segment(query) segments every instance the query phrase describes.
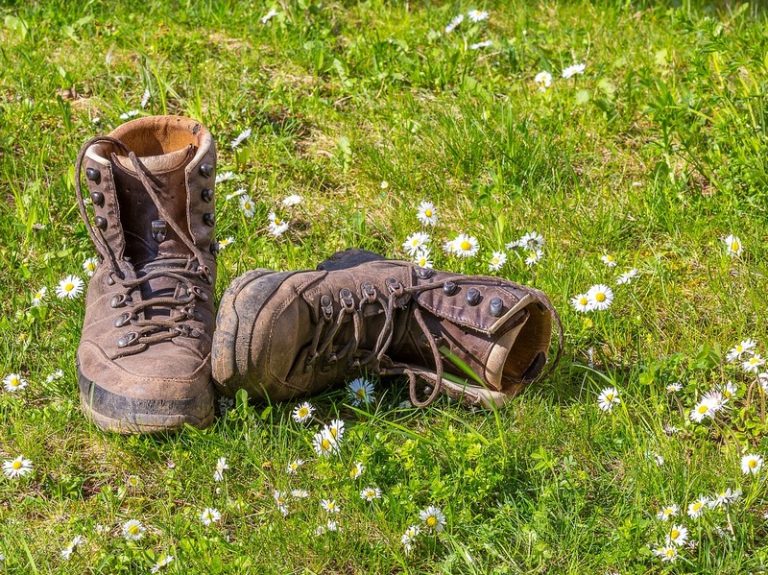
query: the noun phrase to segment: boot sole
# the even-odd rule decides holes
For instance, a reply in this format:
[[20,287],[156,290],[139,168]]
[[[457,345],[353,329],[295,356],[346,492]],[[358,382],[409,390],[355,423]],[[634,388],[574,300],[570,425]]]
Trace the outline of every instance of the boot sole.
[[[212,400],[206,413],[200,416],[191,415],[199,406],[193,402],[181,400],[139,400],[115,394],[103,388],[83,375],[78,367],[78,379],[81,407],[86,417],[92,421],[102,430],[121,434],[154,433],[171,432],[179,430],[188,424],[198,428],[205,428],[212,423],[214,416],[214,408]],[[142,409],[151,409],[154,405],[158,408],[155,413],[141,412]]]

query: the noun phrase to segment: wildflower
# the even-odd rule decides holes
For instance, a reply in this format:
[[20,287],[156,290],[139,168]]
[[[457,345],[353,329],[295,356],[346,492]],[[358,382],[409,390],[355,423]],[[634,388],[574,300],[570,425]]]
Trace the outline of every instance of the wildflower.
[[593,286],[588,290],[587,295],[589,299],[591,308],[593,310],[604,310],[610,307],[614,297],[611,288],[602,284],[598,284]]
[[242,193],[239,196],[239,202],[240,208],[243,213],[244,217],[250,218],[254,216],[256,207],[250,195],[246,194],[244,190],[237,190]]
[[225,457],[220,457],[217,461],[214,473],[214,481],[219,482],[223,481],[224,476],[224,472],[229,468],[227,461]]
[[141,481],[139,477],[135,475],[130,475],[126,480],[126,486],[131,489],[137,489],[141,486]]
[[714,509],[722,506],[726,506],[736,501],[741,497],[742,491],[739,489],[732,490],[730,487],[725,490],[718,492],[715,496],[709,503],[709,507]]
[[122,527],[122,534],[125,539],[131,541],[137,541],[143,538],[146,529],[140,521],[133,519],[126,522]]
[[174,556],[170,555],[164,555],[157,561],[151,569],[151,573],[155,574],[175,560]]
[[339,508],[335,501],[336,500],[324,499],[320,503],[321,507],[328,513],[334,513],[334,514],[339,512]]
[[602,390],[598,398],[598,405],[601,410],[608,412],[612,411],[614,407],[621,402],[617,390],[611,386]]
[[235,178],[235,173],[231,171],[225,171],[217,174],[215,178],[215,183],[217,184],[232,180]]
[[761,387],[765,393],[768,393],[768,372],[765,372],[758,374],[757,379],[758,377],[758,382],[760,383]]
[[633,268],[622,274],[617,278],[616,283],[618,285],[622,285],[631,283],[632,279],[633,279],[637,276],[639,272],[636,268]]
[[474,9],[468,12],[467,15],[470,21],[475,23],[487,20],[489,17],[489,13],[486,11],[481,11]]
[[679,511],[679,507],[675,504],[671,504],[663,507],[659,510],[656,516],[658,520],[667,521],[672,517],[677,516]]
[[430,258],[430,252],[427,248],[419,251],[413,256],[413,263],[421,268],[430,269],[433,267],[433,262]]
[[251,128],[247,128],[241,132],[237,137],[231,141],[230,145],[233,150],[238,148],[242,143],[244,141],[250,136],[252,132]]
[[726,356],[726,360],[729,362],[734,362],[740,359],[746,355],[750,355],[757,344],[755,340],[750,338],[742,341],[729,350]]
[[736,393],[738,392],[738,388],[732,381],[728,381],[727,383],[717,388],[717,392],[720,393],[723,398],[723,405],[730,399],[735,397]]
[[309,497],[309,493],[307,490],[301,489],[295,489],[291,491],[291,496],[298,499],[301,499]]
[[575,296],[571,299],[571,304],[577,312],[583,313],[591,311],[590,301],[588,296],[585,292],[584,294],[579,294]]
[[120,114],[119,118],[122,120],[126,120],[133,117],[137,116],[139,114],[139,110],[134,109]]
[[679,392],[682,388],[682,384],[678,381],[679,382],[674,382],[666,386],[666,391],[669,393],[674,393]]
[[507,253],[500,251],[494,251],[490,260],[489,261],[489,271],[499,271],[505,264],[507,260]]
[[94,257],[90,257],[83,262],[82,267],[87,276],[90,277],[94,274],[97,268],[98,264],[98,258]]
[[539,91],[545,91],[550,87],[552,83],[552,74],[547,71],[540,71],[534,78],[534,82],[539,86]]
[[525,260],[525,264],[530,267],[538,263],[542,259],[543,255],[543,251],[540,249],[537,249],[528,251],[528,256]]
[[464,234],[459,234],[452,242],[453,253],[458,256],[463,257],[472,257],[476,255],[479,249],[478,241],[475,237]]
[[6,376],[3,380],[3,386],[6,391],[13,393],[22,390],[27,387],[28,383],[26,379],[15,373],[11,373]]
[[765,364],[765,360],[761,356],[760,354],[755,354],[742,363],[742,368],[748,373],[757,373],[761,367]]
[[603,254],[605,255],[601,256],[601,260],[607,267],[612,268],[616,266],[617,264],[615,257],[611,254]]
[[671,436],[676,434],[679,432],[679,428],[675,426],[668,423],[666,424],[665,424],[663,429],[666,435]]
[[269,232],[275,237],[279,237],[287,231],[289,227],[289,223],[283,220],[277,216],[274,212],[270,212],[268,215],[269,222],[268,227]]
[[304,423],[310,420],[315,410],[314,406],[308,402],[303,402],[295,407],[292,413],[292,417],[296,423]]
[[47,287],[43,286],[34,293],[32,299],[32,305],[36,307],[37,306],[41,305],[47,293]]
[[337,443],[333,437],[332,438],[324,429],[323,431],[316,433],[313,438],[313,447],[316,453],[321,456],[327,456],[333,453],[338,453],[339,448]]
[[688,516],[692,518],[699,518],[709,505],[709,498],[704,496],[700,496],[697,500],[688,505],[687,512]]
[[762,467],[763,463],[763,458],[759,455],[753,454],[749,454],[742,457],[741,462],[741,469],[744,474],[755,474],[759,473]]
[[368,404],[374,400],[374,385],[369,381],[361,377],[353,380],[348,384],[348,391],[351,399],[352,405]]
[[722,240],[726,246],[726,253],[732,257],[737,257],[741,255],[743,250],[743,246],[741,240],[737,236],[729,235]]
[[388,189],[389,185],[388,181],[384,180],[380,182],[380,188],[381,190],[385,190]]
[[455,30],[464,20],[464,14],[459,14],[451,20],[451,21],[445,28],[445,34],[449,34]]
[[303,200],[301,196],[297,194],[292,194],[285,197],[282,201],[282,206],[288,208],[293,207],[300,204]]
[[70,275],[60,281],[56,289],[56,294],[58,298],[63,299],[67,298],[72,299],[78,296],[82,292],[83,286],[83,281],[78,276]]
[[420,533],[420,527],[417,525],[410,525],[405,531],[401,537],[401,542],[403,546],[406,553],[407,554],[411,552],[414,542],[416,538]]
[[651,454],[656,463],[659,467],[663,466],[665,462],[665,460],[663,456],[659,454]]
[[355,462],[351,468],[349,472],[350,478],[354,480],[359,478],[363,474],[365,467],[363,463],[359,462]]
[[711,418],[722,408],[722,396],[716,392],[712,392],[705,394],[701,401],[694,407],[690,414],[690,419],[695,422],[700,423],[703,419],[708,417]]
[[325,527],[328,532],[336,532],[339,530],[337,521],[333,520],[334,519],[329,519],[327,522]]
[[342,439],[344,434],[345,428],[343,420],[337,419],[330,421],[332,422],[324,427],[323,431],[327,433],[334,441],[338,442]]
[[576,64],[566,67],[562,72],[562,78],[569,79],[573,76],[583,74],[585,69],[585,63],[580,63]]
[[263,16],[262,16],[260,20],[263,25],[265,25],[273,18],[278,15],[278,12],[273,8],[272,8]]
[[360,491],[360,497],[367,502],[371,502],[375,499],[381,499],[381,490],[377,487],[366,487]]
[[76,535],[67,547],[63,549],[60,553],[61,557],[65,560],[69,560],[71,556],[79,545],[81,545],[84,541],[84,537],[81,535]]
[[20,454],[19,456],[12,460],[7,460],[3,462],[3,471],[8,478],[17,478],[26,476],[32,472],[32,464],[31,460],[26,459]]
[[687,540],[688,536],[688,530],[684,526],[678,525],[674,525],[670,530],[666,538],[667,545],[681,546],[685,544]]
[[417,208],[417,219],[425,226],[429,225],[434,226],[437,222],[437,213],[434,204],[428,201],[422,201]]
[[430,506],[420,512],[419,517],[424,523],[427,529],[438,532],[443,531],[446,521],[445,517],[440,508],[434,506]]
[[55,371],[50,374],[46,377],[46,383],[52,383],[52,382],[61,378],[64,376],[64,372],[60,369],[56,369]]
[[213,508],[205,508],[200,515],[200,519],[204,526],[210,526],[211,524],[219,522],[221,518],[221,514],[217,509]]
[[273,498],[278,509],[285,518],[288,514],[287,500],[284,493],[278,490],[273,490]]
[[506,245],[507,249],[522,248],[533,250],[541,249],[545,246],[545,241],[542,235],[537,232],[534,231],[524,234],[519,240],[511,242]]
[[296,459],[288,464],[286,468],[286,473],[290,475],[295,475],[298,471],[300,467],[304,465],[305,461],[301,459]]
[[140,106],[143,110],[147,106],[151,97],[151,93],[148,87],[146,87],[144,92],[142,98],[140,102]]
[[668,545],[666,546],[658,547],[653,550],[653,554],[661,558],[661,562],[667,562],[671,563],[675,562],[678,556],[678,551],[677,547]]
[[493,44],[492,40],[487,40],[483,41],[471,44],[469,47],[470,50],[477,50],[483,48],[491,47]]
[[407,254],[412,256],[420,251],[428,248],[427,244],[430,240],[429,234],[422,232],[415,232],[407,237],[402,246]]

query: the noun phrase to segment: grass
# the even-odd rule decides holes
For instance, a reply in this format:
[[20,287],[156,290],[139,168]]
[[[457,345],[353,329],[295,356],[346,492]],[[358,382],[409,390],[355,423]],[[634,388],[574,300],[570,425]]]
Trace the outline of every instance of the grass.
[[[266,26],[259,21],[272,5],[229,2],[88,2],[5,3],[0,14],[0,370],[22,374],[31,384],[21,393],[0,392],[0,454],[4,460],[22,454],[33,461],[34,473],[20,480],[0,479],[0,551],[6,573],[146,573],[163,553],[175,556],[166,573],[759,573],[768,565],[766,472],[744,476],[739,463],[743,453],[768,454],[765,396],[756,380],[725,360],[725,352],[740,340],[754,336],[765,355],[768,157],[766,15],[757,4],[677,2],[485,2],[489,22],[464,22],[450,35],[442,30],[455,15],[476,7],[470,3],[326,2],[286,0]],[[337,250],[354,245],[401,258],[404,238],[419,227],[414,211],[421,200],[435,201],[441,219],[433,232],[435,267],[485,274],[491,252],[535,229],[546,238],[544,258],[531,268],[515,250],[499,275],[544,289],[564,317],[567,349],[558,370],[497,413],[469,410],[443,400],[423,411],[399,406],[408,395],[404,382],[380,382],[375,405],[352,408],[342,388],[313,399],[321,423],[342,416],[348,429],[340,458],[317,460],[310,446],[313,426],[300,426],[289,418],[294,404],[237,404],[205,431],[189,430],[170,437],[117,437],[100,433],[79,413],[74,362],[84,302],[56,300],[52,288],[94,253],[75,206],[72,164],[82,142],[121,123],[120,114],[138,108],[145,89],[152,95],[142,114],[180,113],[201,119],[219,140],[219,172],[233,170],[237,179],[218,185],[217,236],[236,240],[220,255],[217,294],[238,274],[256,267],[307,269]],[[654,517],[661,505],[674,502],[681,507],[727,487],[743,489],[740,501],[697,518],[676,517],[698,544],[669,565],[651,554],[670,526]],[[739,390],[716,419],[695,425],[687,414],[704,392],[731,379]],[[420,535],[412,554],[405,554],[399,537],[428,505],[440,506],[448,521],[443,533]],[[607,311],[578,314],[568,301],[595,283],[612,284],[617,297]],[[289,192],[305,200],[289,214],[291,230],[278,240],[266,233],[267,216]],[[478,237],[480,256],[463,261],[443,255],[440,244],[462,231]],[[326,520],[318,502],[331,497],[341,505],[338,533],[314,534]],[[272,490],[308,489],[284,519],[274,505]],[[256,199],[256,216],[247,219],[226,195],[243,186]],[[128,519],[142,520],[148,533],[138,542],[126,542],[119,530]],[[608,414],[598,408],[597,395],[612,385],[623,401]],[[723,236],[739,235],[745,250],[737,259],[727,256]],[[219,509],[222,522],[205,528],[198,517],[206,506]],[[381,487],[383,499],[367,504],[358,495],[366,484]],[[532,79],[541,69],[553,72],[553,86],[541,92]],[[78,534],[87,538],[67,562],[58,554]],[[565,81],[559,72],[575,62],[586,62],[585,73]],[[640,274],[630,285],[614,286],[618,274],[634,266]],[[50,290],[44,306],[31,306],[32,293],[43,285]],[[230,463],[223,482],[212,481],[218,457]],[[254,133],[235,151],[227,144],[248,126]],[[284,468],[297,457],[308,461],[294,478]],[[349,479],[349,469],[358,460],[366,466],[360,479]],[[599,258],[608,252],[620,263],[611,270]],[[494,46],[474,51],[468,47],[487,38]],[[675,380],[684,387],[674,395],[664,389]],[[57,368],[65,377],[45,382]]]

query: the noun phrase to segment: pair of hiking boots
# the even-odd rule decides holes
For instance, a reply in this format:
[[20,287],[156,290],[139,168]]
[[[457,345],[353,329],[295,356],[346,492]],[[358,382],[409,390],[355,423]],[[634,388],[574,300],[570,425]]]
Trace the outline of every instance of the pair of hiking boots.
[[[76,161],[76,189],[80,212],[101,259],[88,287],[84,324],[77,356],[80,396],[84,413],[103,429],[127,433],[168,431],[189,424],[202,428],[213,421],[215,389],[230,396],[242,387],[250,396],[279,401],[319,392],[360,374],[408,377],[411,403],[424,407],[442,393],[475,405],[499,405],[540,375],[547,359],[555,310],[540,291],[495,278],[465,276],[427,269],[360,250],[339,252],[311,271],[254,270],[234,280],[221,299],[217,318],[214,303],[216,256],[214,195],[216,155],[213,137],[201,123],[179,116],[152,116],[127,122],[109,134],[86,141]],[[80,182],[84,170],[91,202],[83,196]]]

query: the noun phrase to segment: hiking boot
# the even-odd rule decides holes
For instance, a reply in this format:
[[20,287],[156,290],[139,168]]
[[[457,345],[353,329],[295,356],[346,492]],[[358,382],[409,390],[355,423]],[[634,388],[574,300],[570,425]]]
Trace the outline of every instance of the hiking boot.
[[[473,405],[500,406],[540,375],[546,362],[555,312],[545,295],[537,290],[497,278],[461,275],[417,267],[411,263],[384,259],[368,251],[350,250],[339,253],[319,266],[317,271],[279,272],[256,270],[237,278],[226,291],[220,303],[212,353],[212,372],[215,380],[228,395],[243,387],[251,395],[274,400],[286,400],[318,392],[363,373],[385,376],[407,375],[411,402],[417,406],[429,405],[440,392]],[[425,389],[418,390],[420,380]]]
[[[210,348],[214,319],[213,288],[216,273],[214,231],[214,175],[216,156],[213,138],[206,128],[192,119],[173,116],[154,116],[128,121],[107,136],[94,138],[83,145],[76,162],[76,189],[80,212],[101,260],[89,283],[83,329],[77,356],[80,395],[83,411],[102,429],[127,433],[174,430],[187,423],[201,428],[212,422],[214,393],[210,378]],[[80,186],[80,176],[84,168],[94,215],[89,215]]]

